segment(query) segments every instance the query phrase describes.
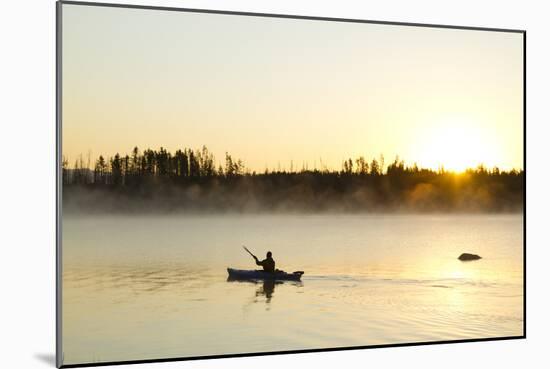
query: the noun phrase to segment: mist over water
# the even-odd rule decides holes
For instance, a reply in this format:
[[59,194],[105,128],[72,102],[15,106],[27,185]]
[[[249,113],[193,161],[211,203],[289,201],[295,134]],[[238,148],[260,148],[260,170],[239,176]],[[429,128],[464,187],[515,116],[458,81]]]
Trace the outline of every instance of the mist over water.
[[[521,215],[471,215],[307,214],[146,215],[92,215],[68,213],[63,216],[63,332],[65,363],[159,358],[286,350],[521,335],[523,324],[523,232]],[[254,269],[253,259],[241,249],[244,244],[260,257],[271,250],[279,268],[288,271],[305,270],[301,283],[227,282],[227,267]],[[456,258],[463,252],[474,252],[484,257],[476,262],[461,262]]]
[[326,179],[308,179],[305,175],[293,180],[291,175],[285,175],[279,180],[260,178],[210,179],[205,183],[188,183],[180,185],[158,180],[151,185],[133,188],[93,186],[69,186],[63,190],[63,210],[70,214],[115,213],[123,215],[142,214],[197,214],[252,213],[275,214],[298,213],[308,214],[335,213],[343,214],[356,213],[370,214],[383,213],[521,213],[523,209],[523,177],[513,178],[516,188],[510,189],[499,182],[499,178],[488,180],[489,183],[477,183],[450,173],[432,183],[424,182],[412,183],[401,189],[394,189],[391,178],[386,177],[374,178],[334,177]]

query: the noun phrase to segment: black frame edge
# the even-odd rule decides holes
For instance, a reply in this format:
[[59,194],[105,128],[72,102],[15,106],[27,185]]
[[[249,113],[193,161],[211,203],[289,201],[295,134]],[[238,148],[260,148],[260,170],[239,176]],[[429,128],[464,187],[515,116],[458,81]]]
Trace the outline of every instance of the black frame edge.
[[62,115],[62,1],[57,1],[55,5],[56,17],[56,60],[55,77],[56,109],[55,107],[56,121],[56,223],[56,305],[56,344],[55,363],[58,368],[63,365],[62,330],[62,250],[61,246],[62,234],[61,230],[62,192],[62,152],[61,148],[62,142],[62,127],[61,123]]
[[527,249],[527,190],[527,97],[527,56],[526,52],[527,46],[527,42],[526,37],[527,31],[523,31],[523,166],[524,178],[523,201],[524,205],[523,210],[523,335],[526,339],[527,331],[527,287],[526,283],[527,275],[527,257],[526,253]]
[[302,354],[325,352],[332,352],[371,349],[425,346],[448,344],[456,344],[482,342],[488,342],[526,339],[525,335],[520,336],[498,337],[472,339],[441,341],[434,341],[411,343],[385,344],[364,346],[341,347],[312,349],[265,352],[230,354],[212,355],[189,357],[183,357],[156,359],[133,360],[125,361],[100,362],[62,365],[61,368],[74,368],[102,366],[121,365],[146,364],[151,363],[173,362],[229,358],[253,357],[275,355]]
[[185,8],[161,6],[152,6],[131,4],[115,3],[89,2],[68,0],[58,0],[60,3],[70,5],[78,5],[115,8],[150,10],[170,11],[196,13],[203,13],[225,15],[236,15],[275,18],[297,19],[306,20],[317,20],[343,22],[350,23],[365,23],[382,25],[405,26],[451,29],[462,30],[485,31],[515,33],[524,33],[526,30],[470,26],[464,26],[437,24],[406,22],[391,21],[369,20],[361,19],[298,15],[235,11],[189,8]]

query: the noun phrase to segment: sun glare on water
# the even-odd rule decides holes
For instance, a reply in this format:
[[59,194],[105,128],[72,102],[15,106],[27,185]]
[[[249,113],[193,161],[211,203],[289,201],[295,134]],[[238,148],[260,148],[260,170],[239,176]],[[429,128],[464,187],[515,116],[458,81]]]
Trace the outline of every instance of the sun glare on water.
[[418,151],[422,153],[420,162],[423,166],[436,170],[440,168],[459,173],[464,171],[469,168],[474,168],[481,164],[489,168],[497,164],[497,151],[494,144],[494,140],[481,129],[469,124],[461,122],[449,122],[435,127],[432,132],[426,135],[426,139]]

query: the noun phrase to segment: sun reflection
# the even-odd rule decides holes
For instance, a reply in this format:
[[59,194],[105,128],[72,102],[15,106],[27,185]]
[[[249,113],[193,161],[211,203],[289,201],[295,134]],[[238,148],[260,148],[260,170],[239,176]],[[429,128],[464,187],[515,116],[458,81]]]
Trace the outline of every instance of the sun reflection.
[[479,274],[483,271],[467,262],[462,262],[453,258],[443,263],[436,260],[430,263],[425,263],[422,267],[426,274],[426,278],[437,280],[451,280],[455,281],[466,280],[476,280],[483,277]]
[[467,274],[463,271],[465,270],[454,269],[456,270],[450,270],[447,276],[447,278],[458,279],[463,279],[467,277]]

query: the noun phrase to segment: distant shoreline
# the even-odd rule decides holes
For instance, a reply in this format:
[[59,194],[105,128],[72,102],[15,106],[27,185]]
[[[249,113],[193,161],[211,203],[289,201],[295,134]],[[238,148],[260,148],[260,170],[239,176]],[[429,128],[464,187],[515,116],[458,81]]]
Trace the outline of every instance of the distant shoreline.
[[369,161],[362,157],[343,161],[341,170],[307,170],[250,172],[242,161],[226,153],[225,165],[217,167],[212,153],[204,146],[199,150],[184,149],[171,153],[164,149],[139,151],[136,146],[130,155],[121,156],[117,153],[112,159],[99,156],[92,171],[89,160],[85,165],[81,157],[70,170],[67,160],[63,160],[63,209],[70,212],[161,213],[231,213],[391,213],[400,212],[423,213],[479,213],[522,212],[524,208],[524,172],[516,170],[502,171],[497,168],[488,169],[481,165],[459,174],[441,169],[437,171],[408,165],[398,158],[385,167],[383,157]]

